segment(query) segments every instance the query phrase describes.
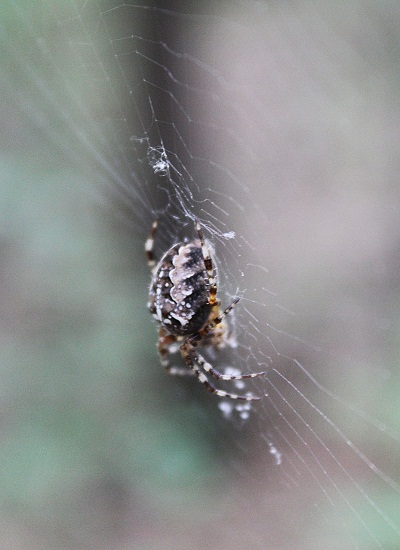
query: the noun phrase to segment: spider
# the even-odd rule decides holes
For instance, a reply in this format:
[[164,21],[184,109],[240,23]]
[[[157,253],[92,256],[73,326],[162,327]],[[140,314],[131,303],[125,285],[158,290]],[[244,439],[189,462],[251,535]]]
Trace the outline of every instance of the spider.
[[[212,346],[216,349],[222,348],[229,340],[225,318],[237,304],[240,298],[235,298],[231,304],[222,312],[217,297],[217,283],[216,274],[209,249],[204,239],[200,224],[196,219],[195,223],[198,239],[177,243],[168,250],[157,264],[153,254],[155,238],[158,225],[157,219],[152,225],[149,236],[145,244],[148,264],[152,271],[148,308],[159,324],[159,334],[158,349],[162,365],[169,374],[184,376],[190,374],[195,375],[208,391],[218,396],[239,400],[259,400],[260,397],[239,395],[218,389],[208,379],[208,374],[219,380],[231,381],[262,376],[265,372],[233,375],[221,374],[197,351],[198,347]],[[171,367],[169,359],[169,355],[179,350],[188,368]]]

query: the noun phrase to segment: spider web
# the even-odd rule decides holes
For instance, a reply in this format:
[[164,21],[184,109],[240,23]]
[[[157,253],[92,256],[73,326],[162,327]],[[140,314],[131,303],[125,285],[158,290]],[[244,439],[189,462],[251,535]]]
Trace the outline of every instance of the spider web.
[[[220,459],[193,461],[205,479],[194,482],[189,453],[178,459],[204,500],[184,515],[189,528],[183,533],[180,524],[183,504],[152,511],[153,521],[169,524],[151,547],[183,547],[238,548],[244,544],[256,548],[394,548],[400,544],[399,492],[399,413],[396,327],[398,323],[398,198],[395,160],[399,142],[396,80],[397,10],[390,4],[356,2],[338,7],[327,3],[232,2],[228,3],[79,1],[42,0],[40,11],[10,2],[10,9],[34,49],[30,55],[19,41],[4,38],[8,59],[24,73],[28,86],[18,92],[16,103],[56,146],[89,177],[94,200],[103,205],[139,250],[133,260],[139,307],[145,308],[147,288],[141,250],[153,220],[160,219],[155,251],[158,256],[181,239],[195,237],[194,220],[198,218],[214,251],[218,270],[218,294],[224,308],[238,295],[242,299],[229,317],[235,340],[233,347],[219,352],[205,350],[206,357],[219,371],[266,372],[266,377],[220,387],[266,396],[260,402],[244,405],[211,397],[193,379],[156,380],[166,387],[158,395],[151,382],[138,378],[147,397],[146,409],[161,396],[165,418],[180,399],[179,414],[196,418]],[[154,351],[155,327],[139,315],[136,322],[146,323],[148,349],[129,364],[139,374],[143,363],[153,379],[160,368]],[[144,530],[122,528],[138,546],[146,541]],[[190,492],[170,486],[169,499],[188,499]],[[206,527],[210,538],[196,543],[196,534]],[[12,93],[13,81],[8,72],[3,84]],[[170,444],[180,437],[179,424]],[[149,480],[137,480],[143,491]]]

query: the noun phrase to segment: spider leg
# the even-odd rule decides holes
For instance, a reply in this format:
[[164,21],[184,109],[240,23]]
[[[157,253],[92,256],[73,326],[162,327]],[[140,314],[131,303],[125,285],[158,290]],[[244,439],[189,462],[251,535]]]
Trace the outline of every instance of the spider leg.
[[147,257],[148,264],[151,269],[153,269],[155,265],[155,261],[153,251],[154,247],[155,235],[157,230],[158,224],[158,220],[154,220],[148,237],[145,243],[145,250]]
[[[209,281],[210,286],[209,293],[209,304],[216,306],[220,306],[217,298],[217,285],[211,255],[208,247],[205,242],[201,226],[198,220],[196,220],[196,228],[201,245],[203,258]],[[214,319],[207,328],[210,330],[216,325],[220,323],[224,317],[230,313],[230,312],[240,300],[238,296],[224,311],[224,312]]]
[[213,368],[211,364],[207,362],[203,356],[196,351],[191,354],[193,359],[203,368],[203,370],[211,374],[215,378],[219,380],[231,381],[232,380],[239,380],[253,378],[261,376],[265,374],[265,372],[247,373],[243,373],[236,375],[232,375],[222,374],[214,368]]
[[[205,386],[207,390],[221,397],[226,397],[237,400],[243,400],[247,401],[260,400],[260,397],[238,395],[218,389],[210,382],[205,374],[200,369],[196,363],[198,363],[203,367],[203,363],[208,364],[201,355],[199,355],[188,339],[180,347],[182,355],[188,367],[193,370],[200,382]],[[223,374],[220,379],[236,379],[234,378],[222,378]],[[210,364],[211,369],[216,372],[211,366]],[[207,371],[211,373],[211,370]]]
[[158,352],[159,352],[161,363],[164,368],[168,374],[172,375],[183,376],[193,376],[195,373],[191,370],[184,368],[175,367],[171,365],[169,359],[169,355],[179,350],[176,337],[166,332],[164,328],[160,326],[159,335]]
[[223,374],[216,370],[195,348],[195,342],[191,342],[190,337],[188,340],[189,348],[189,352],[191,356],[193,361],[199,364],[206,372],[211,374],[214,378],[227,381],[234,380],[238,380],[258,377],[264,375],[265,375],[265,371],[253,373],[242,373],[235,375],[231,375]]
[[221,313],[208,324],[203,330],[204,331],[208,332],[213,329],[216,325],[220,324],[225,317],[233,310],[236,305],[240,300],[240,297],[236,297],[230,305]]
[[[233,310],[236,305],[240,300],[240,297],[236,297],[230,305],[221,313],[216,317],[209,322],[201,331],[201,336],[192,338],[193,341],[199,341],[203,339],[216,327],[221,324],[224,318]],[[233,335],[229,335],[224,339],[225,343],[229,343],[229,341]],[[218,306],[215,306],[216,311],[218,312]],[[265,371],[257,374],[265,374]]]

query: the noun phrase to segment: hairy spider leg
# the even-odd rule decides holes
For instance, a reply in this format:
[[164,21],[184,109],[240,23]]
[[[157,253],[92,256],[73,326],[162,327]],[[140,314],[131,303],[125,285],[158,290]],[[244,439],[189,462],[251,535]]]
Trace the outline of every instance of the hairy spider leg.
[[234,380],[239,380],[253,378],[261,376],[265,374],[265,372],[249,373],[243,373],[232,375],[222,374],[218,371],[209,363],[205,359],[189,342],[188,344],[189,352],[193,360],[207,372],[211,374],[215,378],[219,380],[229,381]]
[[148,237],[145,243],[145,250],[147,257],[148,264],[151,269],[153,269],[155,265],[155,260],[153,252],[154,248],[155,236],[157,230],[158,224],[158,220],[154,220],[152,224],[150,232]]
[[[180,350],[180,347],[175,336],[170,334],[162,327],[160,327],[159,332],[158,352],[159,352],[161,363],[166,372],[171,375],[184,376],[191,376],[195,375],[194,371],[184,368],[175,367],[171,365],[169,359],[169,355],[176,352],[176,351]],[[173,349],[175,345],[176,349]]]
[[206,388],[209,392],[219,396],[220,397],[227,397],[232,399],[237,400],[251,401],[260,400],[260,397],[252,396],[247,396],[239,395],[227,392],[223,390],[218,389],[209,381],[207,377],[200,369],[196,364],[193,355],[197,356],[197,354],[193,352],[193,348],[187,339],[182,345],[181,348],[182,355],[188,367],[193,370],[196,375],[198,379]]

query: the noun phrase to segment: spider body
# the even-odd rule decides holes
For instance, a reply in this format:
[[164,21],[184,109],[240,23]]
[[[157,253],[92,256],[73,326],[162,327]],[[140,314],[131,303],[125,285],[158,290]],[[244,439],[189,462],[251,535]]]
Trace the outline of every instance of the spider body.
[[196,333],[203,327],[209,318],[213,306],[209,302],[210,285],[209,278],[205,269],[200,241],[197,240],[186,244],[182,243],[174,246],[166,252],[156,267],[153,274],[149,297],[149,309],[157,321],[162,324],[168,333],[178,336],[184,336]]
[[[209,249],[204,240],[200,224],[196,222],[198,239],[174,245],[164,254],[157,265],[153,256],[154,240],[158,224],[155,220],[145,245],[149,265],[152,269],[152,280],[150,286],[148,308],[159,324],[159,341],[158,348],[162,365],[171,374],[181,375],[194,374],[210,392],[222,397],[244,400],[256,400],[260,398],[248,395],[242,396],[217,389],[208,379],[207,374],[211,374],[214,378],[222,380],[237,380],[261,376],[265,372],[234,375],[226,375],[219,373],[195,348],[210,346],[219,349],[229,341],[227,325],[225,318],[238,302],[238,297],[222,313],[217,298],[217,283],[216,274]],[[169,360],[169,355],[179,350],[188,368],[171,367]]]

